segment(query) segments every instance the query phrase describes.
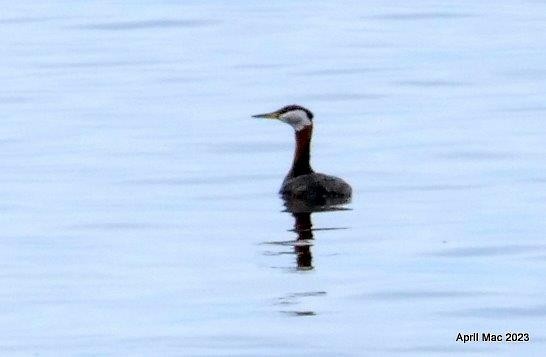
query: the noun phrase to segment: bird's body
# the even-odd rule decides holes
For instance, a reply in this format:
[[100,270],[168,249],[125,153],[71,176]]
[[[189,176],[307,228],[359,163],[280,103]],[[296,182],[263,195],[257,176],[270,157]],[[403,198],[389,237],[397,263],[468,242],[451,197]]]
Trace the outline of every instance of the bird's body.
[[294,128],[296,145],[292,166],[285,178],[280,189],[279,193],[286,199],[294,198],[320,204],[320,203],[332,198],[348,201],[350,199],[352,192],[351,186],[342,179],[337,177],[314,172],[311,167],[310,162],[310,148],[312,135],[313,125],[312,121],[313,115],[309,110],[297,105],[290,105],[271,113],[256,115],[253,117],[277,119],[289,124]]
[[283,182],[279,193],[284,197],[289,197],[306,200],[307,201],[321,201],[330,198],[350,198],[351,196],[352,190],[349,184],[340,178],[333,176],[320,173],[312,173],[293,177],[287,176]]

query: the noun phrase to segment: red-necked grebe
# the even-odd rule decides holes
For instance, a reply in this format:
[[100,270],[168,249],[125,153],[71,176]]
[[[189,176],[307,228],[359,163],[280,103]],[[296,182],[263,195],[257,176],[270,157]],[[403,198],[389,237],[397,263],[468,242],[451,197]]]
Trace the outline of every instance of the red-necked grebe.
[[292,166],[285,178],[279,192],[284,198],[296,198],[319,203],[331,198],[339,198],[346,201],[350,199],[352,191],[351,186],[342,179],[337,177],[314,172],[310,164],[310,148],[313,126],[313,115],[311,111],[299,105],[289,105],[270,113],[255,115],[252,117],[259,118],[276,119],[286,123],[293,127],[295,132],[296,146]]

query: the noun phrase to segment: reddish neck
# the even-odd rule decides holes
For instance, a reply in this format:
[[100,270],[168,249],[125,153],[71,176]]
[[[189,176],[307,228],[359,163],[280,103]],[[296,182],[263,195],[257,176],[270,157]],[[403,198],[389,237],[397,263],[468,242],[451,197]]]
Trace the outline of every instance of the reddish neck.
[[296,177],[302,175],[313,173],[313,171],[310,165],[310,148],[313,126],[309,125],[300,130],[295,132],[296,145],[292,167],[288,175],[291,177]]

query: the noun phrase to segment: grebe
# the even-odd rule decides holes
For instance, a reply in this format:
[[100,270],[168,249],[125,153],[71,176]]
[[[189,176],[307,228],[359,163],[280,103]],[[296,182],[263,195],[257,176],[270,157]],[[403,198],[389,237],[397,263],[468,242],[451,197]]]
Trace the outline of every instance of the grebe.
[[295,151],[292,166],[285,178],[279,192],[286,199],[295,198],[304,200],[319,204],[331,198],[337,198],[344,202],[350,199],[352,191],[351,186],[342,179],[337,177],[314,172],[310,165],[310,148],[313,126],[313,114],[310,110],[298,105],[288,105],[274,112],[263,114],[253,115],[254,118],[258,118],[277,119],[290,125],[294,128],[296,143]]

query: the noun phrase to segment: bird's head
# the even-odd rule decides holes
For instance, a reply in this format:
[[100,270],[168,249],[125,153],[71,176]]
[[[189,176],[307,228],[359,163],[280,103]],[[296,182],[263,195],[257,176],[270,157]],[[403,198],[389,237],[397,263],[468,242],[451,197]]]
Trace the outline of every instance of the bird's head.
[[270,113],[254,115],[252,116],[256,118],[277,119],[290,125],[294,128],[295,131],[299,131],[307,127],[312,125],[313,113],[309,110],[301,106],[297,105],[288,105],[278,110]]

